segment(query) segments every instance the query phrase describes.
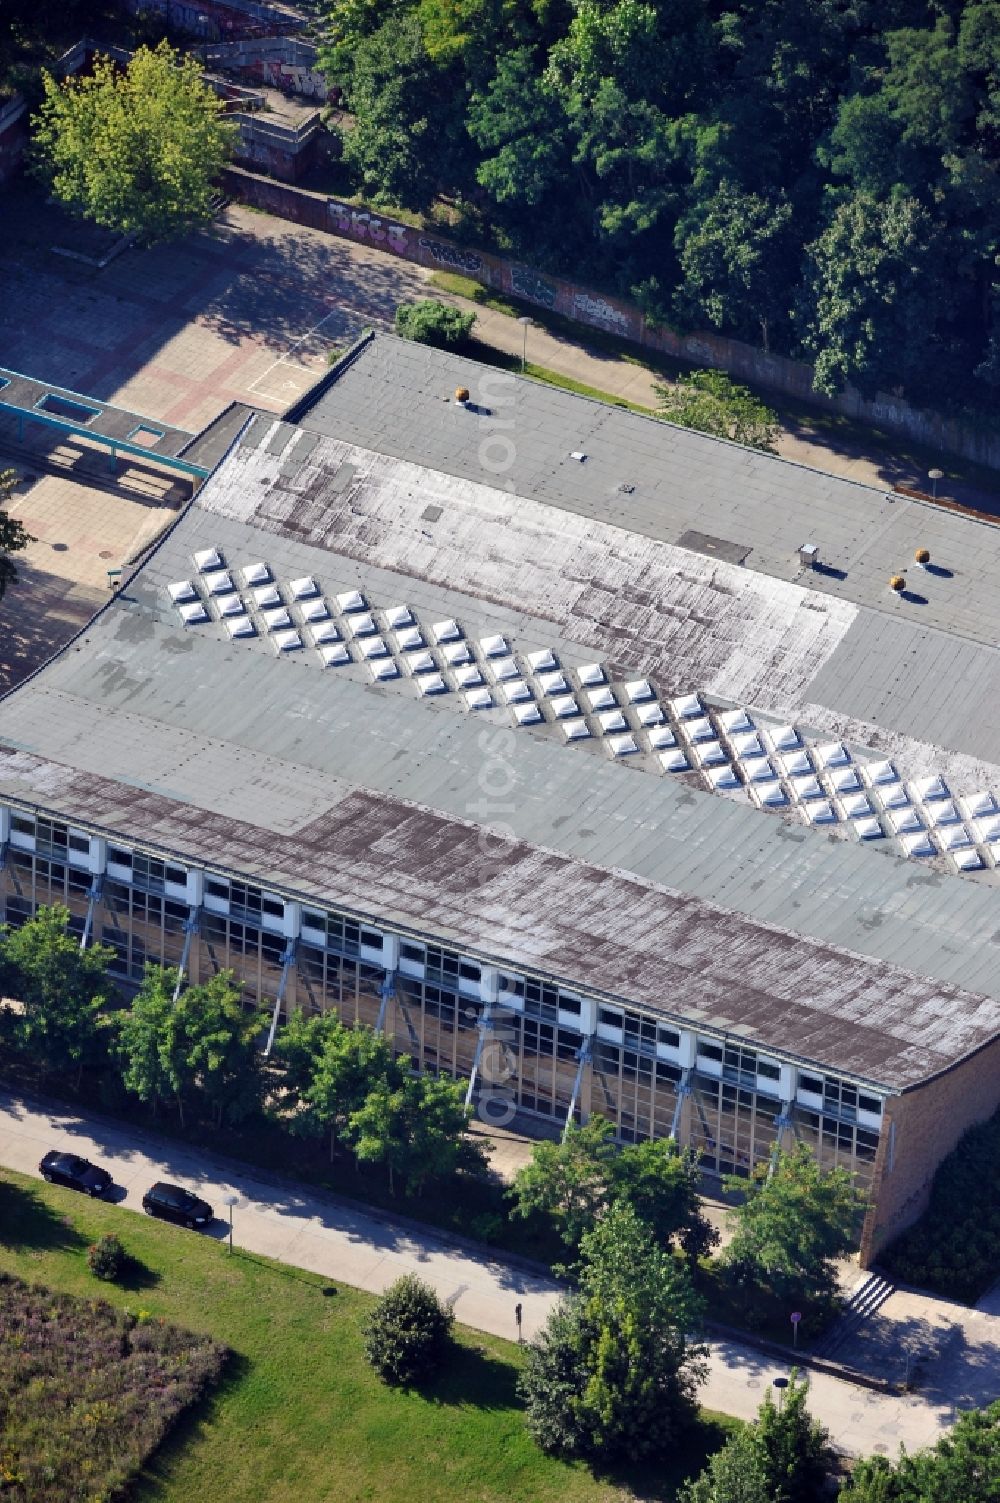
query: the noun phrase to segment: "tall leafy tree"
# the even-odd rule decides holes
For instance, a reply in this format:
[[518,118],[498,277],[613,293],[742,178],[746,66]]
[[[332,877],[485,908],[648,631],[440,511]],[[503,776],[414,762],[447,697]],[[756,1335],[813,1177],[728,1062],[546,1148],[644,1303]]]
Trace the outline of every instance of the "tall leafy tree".
[[18,582],[18,572],[11,555],[22,551],[36,539],[29,533],[20,519],[12,517],[7,509],[17,480],[16,472],[12,469],[0,470],[0,600],[2,600],[8,588]]
[[754,1424],[739,1429],[711,1459],[701,1475],[682,1491],[679,1503],[815,1503],[824,1496],[834,1460],[826,1431],[811,1417],[806,1406],[809,1386],[793,1372],[782,1405],[776,1406],[768,1389]]
[[119,1013],[116,1019],[116,1043],[126,1089],[152,1108],[154,1116],[160,1104],[174,1095],[176,1075],[171,1070],[169,1056],[165,1048],[173,1006],[173,993],[179,973],[176,969],[148,966],[142,983],[129,1008]]
[[883,1456],[861,1459],[854,1468],[849,1481],[839,1494],[840,1503],[968,1503],[1000,1503],[1000,1401],[984,1409],[960,1413],[952,1430],[930,1449],[910,1454],[903,1451],[895,1463]]
[[463,1085],[447,1078],[419,1075],[411,1071],[397,1083],[384,1077],[371,1088],[362,1106],[351,1114],[349,1121],[350,1139],[359,1162],[380,1164],[388,1170],[390,1193],[395,1193],[397,1180],[402,1180],[409,1194],[418,1194],[431,1180],[448,1178],[461,1168],[481,1168],[483,1160],[482,1150],[465,1136],[471,1110],[465,1106]]
[[709,198],[694,205],[678,224],[676,239],[683,280],[677,296],[677,308],[698,326],[706,322],[744,334],[759,335],[764,351],[770,350],[772,330],[787,318],[797,269],[797,255],[792,231],[793,207],[783,194],[771,196],[745,192],[732,182],[724,180]]
[[776,413],[744,386],[735,382],[723,372],[709,369],[692,371],[670,386],[657,385],[658,414],[671,423],[767,452],[773,452],[780,429]]
[[111,994],[107,971],[113,952],[99,943],[81,950],[79,938],[69,930],[70,913],[63,905],[39,908],[32,918],[17,929],[0,929],[0,973],[21,1009],[12,1030],[15,1045],[40,1066],[43,1072],[77,1070],[77,1080],[85,1064],[101,1056],[100,1015]]
[[211,219],[218,175],[231,154],[235,128],[222,118],[222,103],[202,79],[200,64],[190,56],[181,56],[164,41],[155,48],[140,47],[123,71],[107,58],[98,57],[91,73],[58,82],[49,74],[43,74],[44,99],[33,121],[35,168],[63,205],[99,225],[136,235],[141,242],[150,243],[182,234]]
[[576,1292],[557,1305],[538,1340],[530,1344],[519,1389],[526,1406],[528,1427],[542,1448],[562,1454],[591,1456],[604,1460],[666,1455],[695,1416],[694,1392],[703,1375],[702,1349],[690,1338],[700,1319],[700,1306],[685,1265],[661,1247],[630,1206],[618,1202],[582,1237]]
[[540,1141],[533,1146],[531,1160],[518,1171],[511,1189],[515,1215],[525,1217],[537,1212],[551,1217],[568,1247],[577,1249],[583,1236],[608,1204],[615,1147],[613,1126],[607,1119],[595,1115],[583,1126],[572,1125],[561,1142]]
[[277,1044],[278,1059],[285,1065],[285,1086],[291,1094],[293,1110],[284,1114],[292,1133],[312,1137],[329,1134],[331,1156],[352,1115],[363,1107],[370,1092],[383,1082],[401,1084],[402,1072],[385,1037],[365,1027],[350,1027],[328,1012],[307,1018],[296,1012],[279,1034]]
[[758,1282],[789,1298],[818,1302],[829,1298],[836,1286],[835,1260],[849,1252],[854,1244],[863,1202],[848,1171],[840,1167],[823,1170],[807,1144],[799,1143],[790,1151],[776,1150],[770,1161],[756,1165],[748,1180],[733,1176],[725,1181],[727,1190],[744,1197],[729,1215],[732,1237],[722,1256],[724,1264],[749,1281]]

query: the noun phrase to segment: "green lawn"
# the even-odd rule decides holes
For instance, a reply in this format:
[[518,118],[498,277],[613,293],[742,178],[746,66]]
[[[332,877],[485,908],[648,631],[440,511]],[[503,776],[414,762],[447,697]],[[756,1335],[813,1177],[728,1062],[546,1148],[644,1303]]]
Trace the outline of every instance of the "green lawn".
[[[596,1479],[585,1468],[548,1459],[528,1440],[513,1391],[520,1353],[509,1343],[458,1328],[459,1352],[446,1378],[425,1395],[395,1392],[380,1385],[362,1359],[359,1328],[371,1298],[341,1285],[331,1297],[318,1277],[241,1252],[229,1257],[225,1245],[7,1172],[0,1186],[0,1268],[63,1291],[100,1296],[213,1336],[236,1354],[218,1390],[186,1419],[154,1460],[134,1494],[136,1503],[182,1503],[212,1497],[268,1503],[348,1503],[363,1499],[386,1503],[594,1503],[638,1497],[670,1501],[681,1478],[697,1469],[733,1422],[707,1414],[685,1457],[656,1476],[619,1476]],[[143,1269],[122,1288],[97,1282],[86,1267],[86,1246],[104,1231],[116,1231]]]

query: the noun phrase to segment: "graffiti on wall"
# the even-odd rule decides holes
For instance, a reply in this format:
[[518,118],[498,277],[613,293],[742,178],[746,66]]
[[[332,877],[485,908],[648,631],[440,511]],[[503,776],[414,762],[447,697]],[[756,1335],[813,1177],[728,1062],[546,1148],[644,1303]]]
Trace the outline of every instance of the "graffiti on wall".
[[557,288],[543,279],[536,273],[527,268],[515,265],[510,268],[511,289],[513,293],[550,309],[554,308],[557,297]]
[[433,240],[427,237],[420,237],[419,247],[432,257],[437,264],[468,273],[480,272],[484,265],[482,258],[473,252],[457,246]]
[[332,199],[328,201],[328,214],[340,232],[361,239],[384,245],[386,249],[405,255],[410,254],[409,230],[406,226],[385,220],[366,211],[356,209]]
[[573,299],[573,316],[584,322],[599,326],[612,332],[627,336],[630,331],[630,320],[624,311],[616,307],[605,299],[582,292],[577,292]]
[[296,96],[322,102],[328,98],[328,84],[323,75],[307,67],[294,65],[277,58],[264,58],[250,66],[245,71],[265,84]]

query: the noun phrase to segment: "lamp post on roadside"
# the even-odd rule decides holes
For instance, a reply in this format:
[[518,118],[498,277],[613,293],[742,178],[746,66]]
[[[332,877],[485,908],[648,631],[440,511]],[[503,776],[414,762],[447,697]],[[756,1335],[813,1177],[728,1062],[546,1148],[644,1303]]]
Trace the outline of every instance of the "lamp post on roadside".
[[230,1194],[224,1198],[224,1203],[228,1206],[229,1212],[228,1248],[230,1256],[233,1251],[233,1209],[235,1205],[239,1203],[239,1196],[235,1194]]
[[933,468],[928,471],[928,477],[932,482],[932,499],[936,500],[936,491],[938,481],[944,478],[944,472],[938,468]]
[[778,1391],[779,1399],[779,1412],[783,1406],[784,1392],[788,1386],[789,1382],[788,1378],[781,1376],[773,1379],[773,1387]]
[[518,322],[522,325],[523,332],[522,364],[521,369],[522,375],[525,371],[526,363],[526,345],[528,328],[532,325],[532,320],[528,315],[523,315],[518,318]]

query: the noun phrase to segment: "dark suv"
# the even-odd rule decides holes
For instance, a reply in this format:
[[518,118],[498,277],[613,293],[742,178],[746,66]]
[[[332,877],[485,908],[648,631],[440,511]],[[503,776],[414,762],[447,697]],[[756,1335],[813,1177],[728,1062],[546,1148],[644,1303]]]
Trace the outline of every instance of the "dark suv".
[[106,1194],[113,1184],[112,1176],[106,1171],[82,1157],[70,1152],[51,1150],[44,1157],[39,1166],[39,1172],[47,1182],[59,1184],[96,1197]]
[[214,1214],[212,1207],[207,1202],[181,1187],[164,1182],[157,1182],[144,1195],[142,1205],[147,1214],[178,1223],[191,1229],[204,1228],[213,1220]]

